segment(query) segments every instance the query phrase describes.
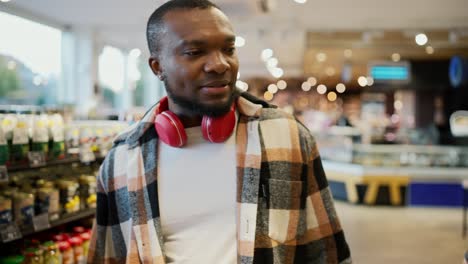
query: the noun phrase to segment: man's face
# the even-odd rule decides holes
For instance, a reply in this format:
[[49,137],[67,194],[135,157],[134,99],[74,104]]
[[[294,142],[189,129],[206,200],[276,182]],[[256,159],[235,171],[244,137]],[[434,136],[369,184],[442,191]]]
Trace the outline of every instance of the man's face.
[[[233,95],[238,69],[238,61],[234,46],[235,34],[226,16],[219,10],[215,8],[206,9],[178,10],[169,12],[164,16],[165,32],[161,35],[164,37],[160,41],[160,51],[157,58],[150,64],[155,72],[161,72],[169,97],[170,109],[178,114],[187,115],[205,115],[216,116],[224,114],[229,110],[233,100]],[[155,61],[159,69],[155,71]]]

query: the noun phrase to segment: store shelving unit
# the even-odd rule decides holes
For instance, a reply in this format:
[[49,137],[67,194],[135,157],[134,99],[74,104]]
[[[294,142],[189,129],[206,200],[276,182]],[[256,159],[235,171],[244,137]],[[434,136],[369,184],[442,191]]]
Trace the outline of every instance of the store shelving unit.
[[[55,228],[78,221],[94,217],[96,210],[95,208],[87,208],[89,209],[84,209],[77,212],[63,214],[57,219],[52,220],[47,216],[36,216],[33,220],[34,223],[29,225],[19,226],[15,223],[0,225],[0,246],[8,244],[11,242],[15,242],[26,237]],[[6,166],[7,172],[12,174],[25,172],[38,169],[45,168],[53,169],[54,167],[67,165],[89,166],[95,164],[101,164],[105,157],[96,157],[95,161],[88,162],[84,162],[78,157],[73,156],[62,159],[46,161],[38,166],[32,166],[29,164],[17,164],[10,166]]]
[[[59,165],[68,165],[74,163],[83,163],[84,165],[88,165],[92,162],[83,162],[77,157],[71,157],[67,158],[56,160],[47,161],[45,164],[38,166],[32,166],[28,164],[16,165],[11,166],[7,166],[7,170],[9,173],[12,172],[16,172],[25,171],[33,169],[37,169],[56,166]],[[105,159],[102,157],[96,157],[96,160],[93,162],[101,162]]]
[[[70,223],[90,217],[94,216],[96,211],[96,209],[92,208],[73,213],[65,214],[63,215],[58,219],[50,222],[50,226],[47,228],[50,229]],[[21,228],[21,232],[23,236],[28,236],[32,235],[37,232],[41,232],[46,230],[48,229],[36,230],[35,230],[33,226],[29,226]]]

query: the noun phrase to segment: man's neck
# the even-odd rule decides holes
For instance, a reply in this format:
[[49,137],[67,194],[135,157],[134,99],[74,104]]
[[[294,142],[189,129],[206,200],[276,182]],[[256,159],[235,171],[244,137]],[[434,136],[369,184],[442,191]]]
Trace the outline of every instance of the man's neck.
[[193,116],[189,116],[181,115],[179,116],[178,116],[185,128],[193,127],[201,125],[202,117],[197,115]]

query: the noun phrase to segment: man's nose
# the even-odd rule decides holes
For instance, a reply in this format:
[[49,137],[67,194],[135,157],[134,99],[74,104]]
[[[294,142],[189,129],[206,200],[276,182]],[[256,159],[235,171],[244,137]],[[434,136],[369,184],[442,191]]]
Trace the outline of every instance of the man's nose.
[[207,62],[205,64],[204,70],[207,72],[215,72],[219,74],[225,73],[230,67],[230,65],[227,59],[223,53],[221,52],[212,52],[208,58]]

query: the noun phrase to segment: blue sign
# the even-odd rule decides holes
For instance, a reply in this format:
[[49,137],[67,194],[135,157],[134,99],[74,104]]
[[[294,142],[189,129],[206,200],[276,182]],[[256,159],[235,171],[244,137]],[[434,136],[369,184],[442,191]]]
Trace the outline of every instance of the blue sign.
[[383,80],[390,81],[394,80],[401,81],[405,81],[409,79],[409,71],[408,67],[404,66],[382,65],[375,65],[377,66],[372,66],[370,70],[370,73],[374,80]]
[[450,83],[451,83],[453,87],[458,87],[467,82],[468,78],[468,60],[462,58],[458,56],[453,56],[450,62],[449,69],[449,75]]

